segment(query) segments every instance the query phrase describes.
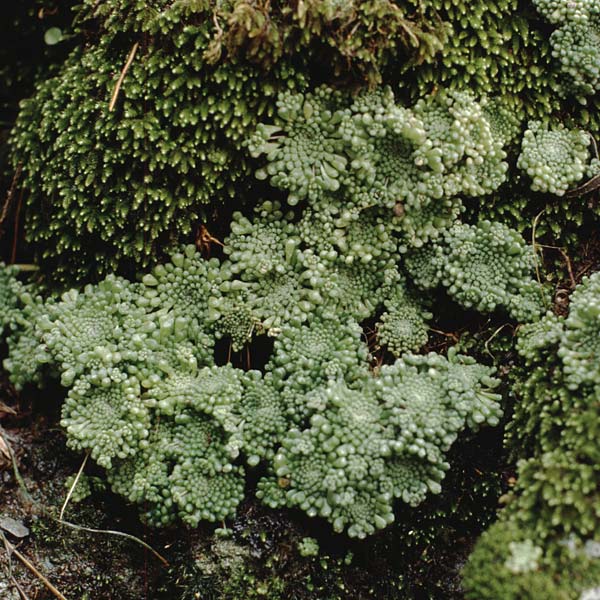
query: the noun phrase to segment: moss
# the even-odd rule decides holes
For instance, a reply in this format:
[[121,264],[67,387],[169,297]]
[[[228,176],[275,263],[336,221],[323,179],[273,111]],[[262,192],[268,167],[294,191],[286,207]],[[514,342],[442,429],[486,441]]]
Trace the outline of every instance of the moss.
[[587,555],[581,546],[569,548],[569,544],[557,545],[548,545],[541,542],[538,547],[544,554],[535,562],[518,570],[514,568],[511,558],[518,544],[533,544],[536,539],[535,534],[511,522],[499,521],[482,535],[463,572],[463,579],[466,590],[466,598],[474,600],[495,600],[499,598],[510,600],[536,600],[542,598],[550,598],[558,600],[578,600],[586,590],[593,588],[598,582],[600,575],[600,565],[598,560]]
[[421,60],[434,54],[441,48],[446,38],[447,27],[437,19],[428,19],[421,13],[392,0],[343,1],[335,0],[297,2],[293,3],[261,1],[236,0],[217,5],[214,11],[217,27],[207,53],[208,60],[217,61],[224,56],[245,56],[255,63],[268,68],[283,58],[299,54],[309,54],[313,63],[318,61],[327,79],[346,78],[351,74],[372,84],[380,82],[382,70],[389,64],[402,60]]
[[[212,209],[232,200],[247,187],[250,173],[248,162],[240,148],[242,138],[253,129],[258,119],[272,115],[277,90],[301,88],[305,77],[284,60],[268,73],[240,61],[210,67],[202,57],[209,41],[211,25],[206,10],[186,8],[177,3],[143,26],[147,33],[142,36],[125,20],[113,22],[114,30],[96,37],[93,24],[86,21],[84,31],[91,42],[74,50],[56,76],[40,83],[33,97],[24,102],[12,136],[12,164],[23,164],[22,182],[28,190],[25,231],[54,281],[61,278],[74,280],[100,276],[108,270],[146,265],[175,239],[190,238],[201,222],[209,219]],[[109,106],[124,64],[134,44],[137,50],[112,110]]]

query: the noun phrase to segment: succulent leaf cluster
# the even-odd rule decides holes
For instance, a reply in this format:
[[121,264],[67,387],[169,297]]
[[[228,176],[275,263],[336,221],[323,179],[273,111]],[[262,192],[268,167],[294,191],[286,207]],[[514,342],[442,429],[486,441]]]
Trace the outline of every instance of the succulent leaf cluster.
[[22,285],[16,277],[18,270],[15,266],[7,266],[3,263],[0,263],[0,331],[6,330],[15,319],[19,312],[19,296],[22,290]]
[[[395,350],[418,349],[428,338],[424,320],[432,315],[419,308],[397,266],[398,254],[392,233],[376,218],[357,221],[331,239],[334,250],[313,253],[276,202],[260,204],[252,221],[236,214],[223,262],[204,259],[189,245],[134,283],[112,275],[100,282],[44,301],[23,293],[18,301],[22,327],[11,332],[11,355],[4,364],[19,385],[42,380],[31,364],[44,366],[46,376],[57,376],[69,391],[61,413],[70,447],[87,452],[104,469],[114,490],[142,506],[147,521],[164,525],[178,518],[195,527],[201,520],[218,521],[232,515],[244,495],[246,467],[267,469],[256,493],[267,505],[296,507],[329,520],[335,530],[363,538],[393,521],[396,499],[415,507],[430,493],[439,493],[448,464],[446,454],[463,429],[497,424],[501,413],[493,369],[451,352],[449,356],[405,354],[394,364],[374,373],[370,367],[370,355],[359,321],[384,307],[393,315],[408,307],[420,320],[408,331],[396,330]],[[245,307],[258,324],[277,339],[264,373],[214,365],[213,339],[224,334],[218,323],[230,316],[231,300]],[[287,281],[286,291],[273,293],[269,282]],[[18,361],[29,348],[34,350],[24,367]],[[376,247],[381,238],[389,241],[383,248]],[[369,249],[370,258],[359,259]]]
[[419,101],[410,109],[397,104],[391,90],[386,88],[364,93],[353,99],[322,86],[313,93],[290,93],[279,96],[276,122],[261,123],[248,142],[252,156],[265,156],[268,164],[257,171],[257,176],[288,192],[288,203],[294,206],[305,199],[311,208],[318,210],[324,205],[344,223],[356,219],[367,209],[395,209],[397,230],[404,234],[403,243],[410,246],[421,245],[451,223],[461,211],[460,195],[482,196],[496,189],[504,180],[507,167],[502,137],[494,132],[480,104],[469,93],[443,90]]
[[426,344],[428,337],[427,320],[432,318],[433,314],[424,310],[419,306],[408,302],[397,308],[393,308],[382,313],[379,321],[376,325],[377,331],[377,339],[379,344],[386,347],[394,356],[399,357],[406,352],[414,351]]
[[548,193],[558,196],[564,195],[567,190],[582,179],[586,173],[590,157],[588,148],[591,142],[589,133],[579,130],[570,130],[563,127],[549,129],[539,122],[530,122],[522,140],[521,152],[517,164],[518,168],[526,172],[532,181],[531,190]]
[[456,224],[446,231],[442,237],[426,246],[412,251],[407,256],[405,265],[417,286],[424,290],[432,290],[442,285],[449,295],[465,308],[473,308],[481,312],[490,312],[501,308],[520,321],[536,320],[544,311],[545,292],[541,284],[531,277],[535,264],[535,258],[532,250],[518,233],[501,223],[483,220],[476,225]]
[[310,426],[302,430],[294,428],[287,432],[273,461],[273,475],[259,483],[258,495],[270,506],[300,507],[310,516],[320,516],[329,520],[336,532],[346,529],[350,536],[362,538],[388,525],[394,520],[393,504],[395,497],[412,506],[419,504],[429,492],[440,493],[443,476],[449,467],[444,455],[456,438],[458,431],[467,426],[477,428],[481,423],[496,424],[501,414],[498,402],[499,396],[492,391],[499,381],[491,377],[492,371],[469,358],[451,353],[448,359],[432,353],[424,356],[406,354],[392,365],[383,367],[379,377],[363,377],[350,384],[342,380],[331,379],[328,383],[309,392],[306,400],[317,409],[310,419]]
[[[448,464],[446,454],[463,429],[497,424],[501,413],[492,370],[450,350],[447,358],[434,354],[414,355],[427,341],[427,322],[433,317],[410,287],[432,289],[441,285],[464,306],[488,313],[501,307],[518,320],[534,320],[540,315],[540,287],[531,276],[535,261],[520,235],[503,225],[482,221],[477,227],[458,223],[462,195],[482,196],[499,187],[506,171],[503,133],[485,117],[494,111],[465,92],[441,91],[406,108],[398,104],[388,87],[350,97],[322,86],[313,93],[284,92],[278,96],[276,124],[261,123],[247,138],[250,154],[267,158],[258,174],[289,193],[287,201],[270,200],[257,204],[251,214],[236,211],[223,247],[224,261],[203,259],[194,246],[187,246],[134,283],[115,275],[36,306],[33,326],[20,331],[38,342],[37,359],[70,390],[61,415],[72,447],[87,451],[106,470],[113,489],[142,506],[149,521],[166,524],[177,517],[194,526],[201,520],[221,520],[232,514],[242,497],[246,467],[267,469],[256,493],[266,505],[296,507],[329,520],[335,529],[362,538],[393,521],[395,500],[415,507],[430,493],[439,493]],[[229,337],[235,353],[263,332],[277,339],[264,373],[214,365],[214,339]],[[377,318],[376,341],[399,359],[373,372],[361,322]],[[11,357],[5,364],[22,386],[26,379]]]
[[[572,200],[575,193],[593,191],[600,161],[589,157],[600,115],[600,5],[597,0],[409,0],[326,1],[81,0],[73,31],[80,44],[23,105],[10,141],[12,163],[26,189],[24,230],[38,252],[46,278],[100,282],[44,299],[36,285],[18,282],[16,267],[0,267],[0,325],[10,353],[3,363],[16,389],[56,378],[67,389],[61,420],[71,448],[86,453],[105,471],[112,489],[138,505],[151,524],[217,522],[232,517],[255,480],[257,497],[268,507],[298,509],[353,537],[364,538],[391,524],[403,508],[417,506],[442,489],[454,443],[466,431],[499,424],[502,413],[495,370],[449,348],[445,355],[426,352],[434,302],[448,297],[467,311],[501,312],[520,324],[508,371],[514,405],[504,440],[511,459],[517,463],[517,481],[498,522],[483,535],[463,572],[467,598],[599,598],[600,465],[600,273],[584,279],[571,296],[568,317],[551,313],[537,262],[536,234],[580,243],[579,231],[597,221],[595,201]],[[213,219],[221,225],[233,214],[221,259],[203,259],[196,246],[179,246]],[[249,369],[254,337],[265,334],[275,339],[260,371]],[[303,557],[319,555],[318,541],[305,537],[298,548]],[[215,349],[230,344],[227,361],[215,358]],[[235,367],[241,350],[246,350],[247,370]],[[533,226],[533,249],[520,235]],[[134,284],[120,275],[146,271]],[[572,192],[584,177],[595,180]]]
[[339,323],[347,316],[359,321],[373,315],[389,294],[406,286],[398,268],[398,241],[394,233],[394,226],[379,213],[366,211],[350,222],[343,222],[338,215],[328,210],[309,209],[298,218],[292,211],[283,211],[280,203],[268,201],[256,206],[252,220],[237,212],[233,219],[230,237],[226,237],[224,252],[227,259],[222,265],[222,283],[211,299],[211,310],[221,335],[225,334],[220,322],[233,325],[233,312],[237,314],[232,339],[236,338],[236,349],[254,333],[268,332],[270,336],[277,336],[285,325],[304,323],[315,315],[333,314]]
[[550,38],[553,56],[559,63],[565,91],[577,97],[582,103],[586,104],[586,97],[594,95],[600,88],[600,7],[592,0],[534,0],[534,4],[541,15],[551,23],[558,26]]
[[600,277],[595,274],[584,280],[572,295],[569,314],[564,323],[564,335],[559,346],[558,355],[562,362],[566,382],[571,389],[575,390],[584,385],[600,386],[600,362],[598,358],[600,354]]
[[49,375],[56,375],[52,357],[46,346],[40,344],[40,333],[37,322],[46,314],[47,306],[52,302],[51,298],[44,301],[41,295],[33,295],[30,290],[23,290],[18,296],[18,308],[8,330],[5,334],[8,348],[8,357],[3,360],[3,367],[9,374],[11,382],[18,391],[28,384],[34,384],[41,387]]

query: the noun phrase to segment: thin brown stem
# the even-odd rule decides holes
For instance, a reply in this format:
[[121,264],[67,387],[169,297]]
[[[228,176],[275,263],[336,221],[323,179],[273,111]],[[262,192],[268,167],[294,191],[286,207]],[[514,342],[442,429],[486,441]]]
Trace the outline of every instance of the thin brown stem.
[[459,341],[459,337],[454,333],[450,333],[435,329],[430,327],[429,329],[434,332],[436,333],[452,339],[453,341],[457,342]]
[[19,218],[23,200],[24,193],[24,189],[22,188],[19,195],[19,198],[15,214],[14,223],[13,240],[10,263],[14,264],[16,260],[17,248],[18,240]]
[[538,249],[539,245],[537,244],[536,239],[537,227],[539,220],[544,213],[545,209],[538,213],[534,219],[532,227],[532,236],[531,241],[534,254],[535,264],[536,277],[540,288],[540,293],[542,301],[546,310],[548,309],[546,298],[542,290],[542,286],[541,275],[539,265],[540,260],[543,260],[543,258],[538,259]]
[[136,542],[148,550],[159,560],[166,566],[169,566],[169,562],[159,553],[148,544],[139,538],[130,534],[114,530],[103,530],[91,528],[75,524],[64,520],[58,519],[57,522],[61,524],[76,530],[94,533],[105,534],[117,536]]
[[558,247],[558,251],[559,251],[563,257],[566,263],[569,276],[571,284],[571,289],[574,289],[576,286],[576,278],[575,278],[570,258],[564,250]]
[[[1,212],[0,215],[0,225],[4,222],[6,218],[16,190],[17,184],[20,178],[22,171],[22,162],[19,162],[16,169]],[[2,233],[0,230],[0,235]]]
[[5,547],[10,554],[14,554],[44,585],[54,596],[60,600],[68,600],[44,575],[21,553],[9,542],[3,532],[0,532],[1,537],[2,536]]
[[119,93],[124,80],[127,73],[134,59],[136,53],[139,46],[139,42],[135,42],[128,56],[127,60],[116,84],[109,105],[109,112],[112,112],[114,110]]
[[62,521],[67,506],[72,496],[74,490],[82,474],[86,464],[89,457],[90,452],[88,451],[85,456],[80,467],[72,484],[69,490],[64,502],[59,515],[59,520]]
[[29,598],[18,582],[14,576],[13,572],[12,557],[12,552],[8,544],[8,540],[6,538],[3,533],[3,540],[4,546],[6,551],[7,561],[8,574],[11,581],[16,588],[19,593],[22,600],[30,600]]

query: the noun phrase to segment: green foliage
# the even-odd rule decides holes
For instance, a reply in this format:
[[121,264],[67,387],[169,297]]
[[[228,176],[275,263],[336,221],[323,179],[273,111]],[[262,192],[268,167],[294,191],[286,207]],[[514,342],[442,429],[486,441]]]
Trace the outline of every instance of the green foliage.
[[534,0],[537,9],[549,22],[559,26],[552,34],[550,39],[553,57],[559,62],[566,93],[574,93],[582,103],[586,103],[585,97],[592,95],[600,89],[600,60],[597,55],[600,48],[600,10],[594,1],[582,0],[571,1],[565,0]]
[[[251,222],[240,214],[236,215],[232,227],[232,235],[226,239],[225,253],[230,258],[222,266],[224,280],[219,289],[222,295],[211,297],[211,309],[216,319],[227,319],[230,324],[232,312],[244,307],[245,315],[240,321],[240,331],[234,330],[235,339],[244,340],[254,331],[265,331],[276,337],[285,324],[304,322],[314,315],[322,315],[325,308],[336,313],[338,319],[347,316],[360,320],[371,316],[390,289],[403,285],[393,256],[397,246],[391,225],[377,215],[344,224],[335,221],[329,211],[307,213],[296,226],[293,213],[283,214],[278,203],[266,202],[255,208],[256,217]],[[315,227],[310,226],[310,216],[315,216]],[[334,232],[328,237],[327,230]]]
[[23,291],[19,297],[19,309],[15,314],[14,320],[11,324],[7,340],[9,355],[3,362],[3,366],[9,374],[11,382],[17,390],[22,390],[26,384],[36,384],[40,388],[48,374],[48,370],[52,371],[52,358],[45,345],[41,345],[37,323],[45,314],[50,300],[45,304],[41,296],[33,296],[27,291]]
[[[17,389],[57,377],[68,390],[61,421],[73,449],[88,453],[106,472],[113,490],[140,505],[148,522],[164,525],[181,519],[190,526],[232,518],[246,491],[246,480],[258,481],[256,494],[267,507],[300,509],[352,537],[365,538],[439,494],[462,432],[499,423],[501,411],[494,370],[450,348],[446,354],[412,355],[427,343],[432,292],[443,291],[465,309],[488,313],[500,310],[519,323],[516,366],[506,331],[488,336],[489,322],[461,339],[461,348],[475,347],[485,363],[500,346],[516,399],[505,445],[518,464],[518,480],[499,523],[483,536],[464,572],[467,595],[474,598],[587,598],[596,594],[598,567],[589,550],[600,527],[598,468],[600,279],[592,275],[573,294],[568,318],[551,314],[534,252],[536,237],[580,232],[591,209],[567,191],[600,171],[588,148],[598,122],[600,11],[592,0],[411,1],[303,2],[168,0],[82,1],[75,24],[84,42],[23,106],[12,139],[12,166],[24,169],[26,232],[57,284],[68,278],[101,281],[44,301],[34,286],[18,283],[13,269],[0,269],[0,318],[10,353],[4,363]],[[192,245],[172,253],[184,237],[204,241],[202,223],[225,216],[234,213],[221,259],[204,260]],[[236,568],[230,596],[250,581],[253,594],[278,596],[287,586],[277,577],[256,583],[251,572]],[[245,350],[247,366],[256,347],[263,371],[233,368],[230,355]],[[146,269],[166,251],[172,256],[134,283],[111,273]],[[317,540],[307,537],[288,546],[306,557],[319,555]],[[269,357],[267,344],[253,339],[263,333],[276,339]],[[532,226],[533,249],[519,235]],[[394,87],[354,89],[384,80]],[[213,353],[230,344],[227,363]],[[436,516],[454,502],[451,489]],[[517,160],[520,129],[529,121]],[[49,43],[61,38],[55,29],[47,31]],[[266,202],[263,181],[275,187]],[[511,172],[512,159],[528,177]],[[234,537],[224,523],[217,535]],[[458,221],[468,203],[469,221]],[[231,205],[251,197],[253,206]]]
[[421,305],[418,297],[414,294],[407,291],[405,286],[397,285],[386,294],[383,302],[385,309],[375,327],[378,346],[385,346],[394,356],[399,357],[406,352],[417,352],[428,340],[428,326],[427,322],[433,318],[433,314],[429,312]]
[[532,532],[520,528],[510,521],[499,521],[482,535],[463,572],[463,582],[466,589],[466,598],[474,600],[496,599],[500,598],[508,600],[534,600],[538,598],[550,598],[560,600],[579,600],[588,597],[584,595],[597,584],[600,576],[600,563],[597,558],[586,554],[584,545],[575,543],[554,547],[552,551],[544,551],[528,537]]
[[166,415],[158,410],[156,420],[147,443],[141,445],[133,456],[120,462],[115,469],[108,472],[108,478],[114,490],[142,506],[147,520],[156,525],[167,525],[178,515],[186,524],[196,527],[200,520],[219,521],[233,515],[237,506],[243,497],[244,489],[243,468],[232,464],[239,451],[236,444],[231,442],[231,437],[216,422],[194,409],[184,409],[173,416]]
[[583,96],[591,95],[597,92],[600,87],[600,76],[598,72],[600,67],[600,61],[598,55],[600,48],[600,10],[594,14],[590,14],[588,22],[568,21],[553,33],[551,39],[553,50],[553,57],[559,59],[561,66],[561,70],[566,80],[567,89]]
[[482,221],[477,225],[456,224],[445,232],[443,238],[408,254],[405,265],[417,286],[426,291],[443,285],[450,296],[463,306],[483,312],[489,312],[502,308],[517,320],[535,320],[543,312],[544,290],[530,275],[536,262],[531,248],[526,246],[520,235],[501,223]]
[[37,323],[45,346],[52,359],[60,367],[62,384],[69,387],[76,377],[88,370],[97,371],[100,380],[115,366],[121,361],[121,345],[136,341],[133,336],[138,330],[144,311],[136,306],[136,286],[121,278],[109,276],[97,286],[88,285],[81,293],[74,289],[64,293],[59,302],[53,302],[48,304],[44,313]]
[[[439,493],[448,464],[444,457],[462,429],[497,424],[500,412],[492,370],[450,352],[449,359],[433,354],[423,357],[408,355],[374,375],[369,370],[369,353],[357,320],[373,316],[382,305],[391,313],[408,307],[423,318],[428,316],[406,292],[407,284],[395,265],[396,245],[382,218],[351,222],[331,238],[333,252],[317,245],[318,255],[307,245],[307,228],[298,237],[292,213],[284,215],[276,202],[259,205],[253,222],[237,214],[226,242],[226,261],[204,260],[190,245],[134,284],[113,275],[81,292],[71,290],[42,304],[23,295],[24,313],[36,321],[24,332],[28,345],[37,340],[38,352],[70,389],[61,417],[72,448],[89,451],[98,464],[106,468],[112,489],[144,507],[145,519],[158,524],[170,523],[177,515],[193,527],[201,520],[221,520],[232,515],[245,490],[242,458],[252,467],[265,462],[271,474],[259,484],[258,495],[268,504],[299,506],[309,514],[326,517],[337,531],[347,530],[351,536],[363,537],[392,522],[395,497],[413,506],[423,502],[428,492]],[[215,366],[212,356],[213,340],[234,299],[246,308],[263,330],[277,338],[264,376],[258,371],[244,372],[229,365]],[[288,288],[274,295],[266,282],[287,278]],[[12,355],[7,362],[13,376],[22,377]],[[309,464],[302,462],[310,445]]]
[[315,389],[307,395],[305,403],[318,408],[310,420],[310,428],[302,430],[292,429],[287,433],[273,462],[273,478],[259,481],[258,496],[270,506],[299,507],[311,516],[321,515],[331,522],[335,531],[347,530],[349,536],[363,538],[393,521],[393,499],[398,498],[413,507],[422,502],[428,492],[439,493],[445,472],[449,467],[444,455],[465,425],[475,428],[484,423],[497,424],[501,413],[498,403],[499,396],[490,391],[499,383],[491,377],[492,370],[451,352],[448,359],[432,353],[426,356],[406,355],[391,366],[384,366],[379,377],[363,377],[350,386],[339,381],[331,381],[324,387]]
[[521,133],[521,120],[511,107],[506,98],[498,96],[490,98],[483,98],[482,105],[485,116],[489,123],[493,136],[499,138],[505,146],[512,146]]
[[527,172],[532,181],[531,188],[534,191],[548,192],[554,195],[561,196],[571,187],[582,179],[586,171],[589,155],[588,147],[590,143],[590,135],[586,132],[579,130],[569,130],[562,128],[548,130],[539,122],[530,122],[522,140],[522,150],[517,163],[518,168]]
[[212,342],[208,337],[207,315],[212,319],[210,307],[212,297],[218,294],[221,277],[218,260],[205,261],[193,246],[189,245],[181,252],[172,254],[170,262],[155,267],[151,273],[144,276],[142,282],[144,286],[143,299],[138,300],[139,304],[169,325],[173,323],[176,329],[187,329],[187,336],[197,345],[199,354],[205,361],[212,351]]
[[318,556],[319,552],[319,546],[318,541],[314,538],[308,537],[304,537],[298,545],[298,550],[301,556],[305,557],[312,556]]
[[235,212],[232,217],[231,228],[232,235],[225,242],[224,251],[231,261],[231,272],[237,274],[243,274],[245,280],[256,279],[271,273],[282,273],[286,271],[296,248],[299,244],[299,240],[294,237],[295,229],[293,222],[294,216],[292,212],[283,213],[279,203],[266,202],[255,210],[261,218],[251,222],[240,212]]
[[[26,233],[30,241],[35,242],[45,265],[64,279],[85,279],[130,265],[147,266],[162,247],[187,234],[209,213],[205,207],[226,203],[247,186],[248,161],[239,150],[240,140],[255,127],[257,120],[272,115],[277,89],[297,89],[304,80],[284,61],[268,73],[241,63],[208,66],[202,56],[209,42],[211,23],[205,10],[186,8],[180,1],[157,13],[149,7],[139,15],[123,6],[107,20],[111,34],[102,35],[88,47],[75,49],[56,76],[40,84],[33,98],[24,101],[12,138],[12,162],[24,165],[24,182],[28,190]],[[140,43],[118,92],[116,83],[134,43]],[[124,13],[143,21],[142,30],[149,32],[141,42],[136,26],[121,18]],[[112,94],[117,94],[114,109],[110,109]],[[100,10],[116,9],[113,1]]]
[[95,377],[79,377],[72,387],[63,406],[61,425],[66,429],[71,447],[77,450],[90,449],[92,458],[101,466],[111,468],[113,459],[118,458],[123,459],[136,452],[141,442],[148,437],[150,424],[148,408],[140,397],[139,383],[136,378],[115,375],[110,385],[97,384]]
[[[430,289],[442,283],[461,304],[487,313],[502,307],[517,319],[534,320],[541,311],[539,286],[532,278],[533,256],[518,234],[503,225],[482,221],[478,227],[455,223],[462,195],[483,195],[499,187],[507,168],[498,119],[492,128],[485,115],[497,112],[501,123],[507,115],[465,93],[440,91],[407,109],[398,105],[388,87],[351,98],[323,87],[308,95],[290,91],[279,95],[277,124],[260,124],[247,141],[252,155],[266,154],[267,165],[258,173],[290,193],[286,202],[299,208],[285,211],[279,201],[258,202],[251,217],[235,211],[229,236],[225,240],[223,261],[204,259],[189,245],[134,284],[113,275],[79,293],[75,289],[46,304],[30,330],[70,393],[62,414],[72,447],[87,451],[106,470],[113,489],[144,507],[147,520],[166,524],[178,516],[191,525],[232,515],[243,494],[244,478],[242,463],[268,469],[256,492],[266,505],[296,507],[329,520],[335,529],[362,538],[393,521],[395,498],[413,507],[423,502],[429,492],[438,493],[449,465],[445,456],[463,429],[498,424],[500,410],[491,369],[450,351],[447,359],[432,353],[421,358],[404,352],[419,349],[427,340],[427,320],[433,318],[411,292],[397,262],[402,259],[415,284]],[[214,364],[214,339],[230,336],[236,352],[264,331],[277,339],[264,375]],[[377,339],[400,358],[395,364],[371,373],[360,321],[378,316]],[[107,27],[117,27],[108,11]]]
[[566,21],[584,21],[588,19],[590,15],[595,13],[595,3],[591,0],[533,0],[537,10],[546,19],[551,23],[556,24],[560,24]]
[[319,410],[319,404],[307,401],[306,394],[331,381],[345,380],[350,383],[362,380],[368,373],[368,348],[362,340],[362,330],[355,320],[349,319],[345,322],[333,315],[315,319],[308,325],[285,328],[275,341],[273,354],[265,369],[272,373],[273,384],[282,394],[286,412],[291,421],[299,426],[310,416]]
[[422,59],[433,54],[440,49],[445,39],[446,27],[438,21],[425,19],[418,13],[414,13],[397,3],[389,0],[377,0],[340,2],[335,0],[317,1],[313,0],[297,3],[248,2],[244,0],[215,3],[216,32],[206,54],[211,62],[219,61],[225,49],[228,56],[243,56],[267,68],[289,55],[306,54],[325,65],[329,78],[346,76],[348,71],[356,72],[371,83],[379,82],[385,66],[400,57]]
[[75,504],[82,502],[89,497],[96,491],[104,491],[106,487],[105,481],[99,477],[93,476],[89,476],[83,473],[79,473],[78,475],[71,475],[65,480],[64,484],[67,494],[71,493],[70,502],[77,503]]
[[394,356],[399,357],[406,352],[418,351],[428,341],[428,331],[426,320],[432,318],[432,313],[425,312],[417,305],[408,302],[397,308],[393,308],[383,313],[379,321],[376,325],[378,343],[386,347]]
[[565,321],[565,332],[558,351],[558,355],[562,360],[565,379],[570,389],[575,390],[581,386],[600,386],[600,365],[597,359],[600,354],[600,275],[595,274],[585,278],[573,294],[571,298],[571,304],[569,315]]
[[508,439],[517,453],[523,440],[532,440],[519,455],[525,459],[520,465],[516,518],[527,523],[544,538],[572,532],[581,536],[594,535],[600,526],[600,515],[597,510],[598,471],[592,466],[598,461],[598,453],[595,443],[598,421],[598,380],[597,353],[594,348],[596,338],[597,318],[594,311],[599,299],[597,274],[582,281],[573,295],[569,315],[564,321],[548,314],[535,330],[528,326],[523,333],[525,339],[517,346],[530,365],[521,383],[515,387],[520,396]]
[[276,124],[260,124],[248,143],[252,156],[266,155],[267,165],[257,171],[257,176],[289,192],[288,203],[294,205],[306,198],[313,209],[338,215],[338,227],[358,218],[368,208],[395,209],[395,230],[401,234],[401,247],[419,246],[452,224],[461,210],[460,195],[479,196],[492,192],[502,183],[507,168],[501,137],[495,137],[481,106],[467,93],[444,91],[417,102],[412,110],[397,105],[390,88],[364,93],[351,100],[327,88],[319,88],[312,94],[286,94],[279,97]]
[[481,95],[500,96],[517,116],[522,119],[528,116],[542,117],[560,106],[555,94],[557,74],[553,72],[551,50],[547,33],[532,20],[530,3],[516,0],[501,0],[491,3],[486,0],[429,0],[422,2],[412,0],[412,4],[423,9],[428,19],[440,18],[451,26],[452,32],[440,53],[427,57],[423,64],[410,68],[402,79],[402,84],[407,86],[413,98],[418,98],[437,88],[451,87]]
[[509,542],[510,555],[504,566],[511,572],[516,574],[529,572],[537,569],[539,560],[543,552],[541,548],[533,544],[532,540],[528,539],[521,542]]
[[526,365],[532,365],[541,361],[550,348],[555,348],[561,339],[563,332],[563,326],[564,318],[556,315],[549,311],[543,318],[536,322],[527,324],[520,328],[517,340],[516,347],[520,355],[525,361]]
[[280,388],[274,384],[271,377],[267,375],[263,378],[258,371],[249,371],[243,379],[244,388],[243,395],[243,400],[239,405],[239,412],[238,435],[241,439],[247,462],[251,466],[257,466],[261,460],[272,460],[275,454],[277,446],[289,427],[289,414],[286,410],[286,404],[280,393]]
[[[71,496],[70,500],[75,503],[81,502],[92,495],[92,487],[90,483],[90,478],[83,474],[82,473],[78,479],[75,474],[67,478],[64,483],[64,484],[68,494],[71,490]],[[74,483],[76,487],[72,487]]]
[[0,262],[0,329],[4,334],[9,350],[9,356],[3,360],[3,367],[9,372],[11,381],[17,390],[21,390],[25,384],[32,383],[41,384],[46,374],[45,367],[52,360],[45,346],[40,345],[40,340],[37,330],[37,320],[47,313],[42,296],[32,295],[33,289],[31,285],[25,285],[15,277],[19,272],[19,267],[11,265],[7,266]]
[[344,148],[344,142],[339,131],[343,115],[342,110],[336,110],[336,94],[329,88],[320,88],[312,95],[306,97],[301,94],[289,94],[279,97],[277,103],[280,126],[260,124],[251,140],[250,151],[252,156],[268,155],[269,165],[265,175],[261,170],[257,174],[260,179],[270,175],[272,185],[291,191],[287,201],[292,205],[307,197],[315,202],[327,192],[339,190],[340,184],[339,180],[347,165],[347,158],[341,154]]
[[[482,536],[465,570],[465,584],[472,598],[582,598],[591,593],[598,581],[600,565],[593,551],[600,526],[599,497],[600,482],[598,445],[599,401],[597,335],[598,309],[600,298],[599,277],[598,273],[583,279],[571,297],[569,316],[564,318],[548,313],[540,322],[522,327],[517,347],[526,365],[516,373],[514,389],[517,399],[506,442],[514,456],[519,458],[517,484],[499,522]],[[543,548],[543,554],[535,550],[537,559],[529,562],[530,569],[515,570],[516,558],[512,555],[499,561],[498,557],[521,547],[525,543]],[[498,562],[504,562],[504,569],[498,569]]]
[[3,331],[13,323],[18,314],[18,301],[22,286],[16,278],[18,271],[16,267],[3,265],[5,264],[0,262],[0,331]]

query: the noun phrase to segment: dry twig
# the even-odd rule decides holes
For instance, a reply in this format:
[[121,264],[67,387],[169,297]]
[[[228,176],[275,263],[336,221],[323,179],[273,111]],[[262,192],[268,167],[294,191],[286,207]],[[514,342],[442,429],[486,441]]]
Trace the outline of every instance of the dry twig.
[[119,93],[125,77],[132,63],[136,53],[139,46],[139,42],[136,42],[133,46],[128,56],[127,60],[116,84],[109,105],[109,112],[112,112],[114,110]]
[[18,591],[22,599],[23,600],[29,600],[29,598],[18,582],[14,576],[13,572],[12,559],[12,552],[8,544],[8,541],[2,531],[2,536],[3,540],[7,558],[8,574],[11,581]]
[[60,512],[59,517],[59,521],[63,520],[64,513],[69,502],[72,496],[74,490],[82,474],[88,459],[90,452],[88,451],[85,456],[82,463],[70,488],[68,492]]
[[0,401],[0,418],[4,415],[8,414],[9,415],[13,416],[17,415],[17,412],[11,407],[7,405],[2,401]]
[[490,352],[489,346],[490,342],[506,327],[507,327],[511,326],[509,325],[511,324],[505,323],[495,330],[493,334],[487,339],[484,345],[485,350],[494,361],[495,357],[491,351]]
[[[4,222],[8,214],[9,209],[12,202],[17,185],[19,179],[21,175],[23,166],[21,162],[19,162],[15,171],[11,185],[8,191],[7,196],[0,215],[0,225]],[[3,231],[0,230],[0,236],[2,235]]]
[[83,526],[68,522],[68,521],[58,519],[57,522],[73,529],[80,531],[118,536],[136,542],[149,551],[166,566],[169,566],[169,562],[159,553],[148,544],[136,536],[115,530],[102,530]]
[[211,234],[210,233],[207,228],[204,224],[201,224],[197,231],[195,243],[196,243],[196,247],[202,254],[206,258],[210,258],[211,252],[211,247],[213,243],[219,246],[223,247],[225,245]]
[[451,339],[457,344],[460,340],[456,333],[450,332],[446,332],[430,327],[430,331]]
[[5,430],[0,425],[0,439],[3,443],[10,456],[12,463],[14,475],[25,500],[30,504],[34,503],[30,494],[20,473],[15,454],[5,434]]
[[[28,560],[23,554],[18,551],[16,547],[9,542],[4,533],[0,531],[7,553],[9,557],[13,554],[35,575],[54,596],[60,600],[67,600],[65,596]],[[23,594],[22,590],[19,591]]]
[[15,214],[13,240],[10,264],[14,264],[16,260],[17,247],[18,239],[18,234],[19,218],[23,200],[24,193],[24,189],[22,188],[19,195],[19,198]]

